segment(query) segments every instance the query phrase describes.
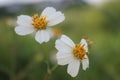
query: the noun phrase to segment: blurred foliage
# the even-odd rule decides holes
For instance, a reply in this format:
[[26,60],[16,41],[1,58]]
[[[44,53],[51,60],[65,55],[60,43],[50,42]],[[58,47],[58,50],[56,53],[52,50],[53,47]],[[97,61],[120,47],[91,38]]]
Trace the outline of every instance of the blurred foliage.
[[[90,50],[89,58],[90,62],[90,68],[85,71],[83,71],[80,67],[80,70],[78,76],[74,78],[70,77],[67,73],[67,65],[65,66],[58,66],[55,71],[53,71],[50,77],[50,80],[102,80],[120,80],[120,75],[119,77],[120,71],[120,57],[119,59],[120,53],[120,11],[120,7],[119,3],[109,3],[99,8],[93,7],[94,6],[82,5],[72,5],[62,10],[66,17],[66,20],[62,23],[54,27],[59,27],[63,33],[70,37],[75,43],[79,43],[80,39],[85,36],[89,36],[87,37],[93,42],[92,47]],[[52,54],[56,53],[57,52],[54,46],[55,44],[55,39],[50,40],[48,43],[38,44],[34,39],[34,34],[26,36],[18,36],[14,31],[14,27],[16,26],[9,26],[5,24],[5,20],[7,17],[5,16],[0,19],[0,80],[43,80],[47,73],[48,64],[50,65],[49,68],[51,68],[57,63],[53,63],[50,58]],[[28,8],[24,9],[18,13],[16,14],[21,15],[22,13],[26,13],[29,15],[33,14],[34,11],[30,11]],[[14,16],[10,18],[16,19],[17,15],[15,18]]]

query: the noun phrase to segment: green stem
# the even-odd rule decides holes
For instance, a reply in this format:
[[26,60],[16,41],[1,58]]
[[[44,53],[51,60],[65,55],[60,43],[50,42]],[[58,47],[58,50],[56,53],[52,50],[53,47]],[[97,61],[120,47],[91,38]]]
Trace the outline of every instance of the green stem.
[[46,75],[45,76],[44,80],[49,80],[49,76],[50,77],[52,73],[51,70],[48,70]]
[[54,66],[53,67],[51,70],[52,72],[59,66],[57,64]]
[[59,66],[57,65],[54,66],[50,69],[48,62],[46,62],[47,66],[47,74],[45,76],[44,80],[49,80],[50,76],[51,76],[53,71]]

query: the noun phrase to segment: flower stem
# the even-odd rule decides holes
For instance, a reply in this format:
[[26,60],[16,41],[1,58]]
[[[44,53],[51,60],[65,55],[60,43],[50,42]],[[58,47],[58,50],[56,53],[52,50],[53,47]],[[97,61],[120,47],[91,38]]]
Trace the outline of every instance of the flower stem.
[[51,70],[48,70],[46,75],[45,76],[44,80],[49,80],[49,76],[50,77],[52,73]]
[[57,64],[55,65],[50,69],[48,62],[46,62],[47,66],[47,74],[45,76],[44,80],[49,80],[49,79],[52,74],[52,72],[59,66]]
[[54,66],[53,67],[51,70],[52,73],[58,66],[57,64]]

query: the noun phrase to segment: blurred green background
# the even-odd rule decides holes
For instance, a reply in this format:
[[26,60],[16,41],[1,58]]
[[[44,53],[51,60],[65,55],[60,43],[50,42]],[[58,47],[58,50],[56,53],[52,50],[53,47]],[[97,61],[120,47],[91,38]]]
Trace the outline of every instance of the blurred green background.
[[[79,43],[81,39],[85,36],[88,36],[89,40],[90,40],[94,43],[92,43],[92,48],[89,49],[90,54],[88,55],[89,57],[90,64],[89,68],[85,71],[84,72],[80,66],[79,74],[74,78],[67,74],[67,65],[65,66],[58,66],[52,73],[49,78],[49,80],[120,80],[120,6],[119,2],[110,2],[98,7],[96,6],[89,5],[85,3],[75,4],[68,5],[68,6],[56,8],[58,9],[56,10],[60,10],[64,13],[66,18],[64,22],[59,24],[53,27],[59,27],[57,28],[61,29],[62,33],[70,37],[75,43]],[[34,13],[39,12],[39,13],[45,8],[37,7],[37,10],[34,6],[33,8],[34,5],[29,5],[31,6],[26,6],[18,11],[14,13],[10,13],[4,12],[4,8],[0,9],[0,80],[44,80],[45,77],[47,73],[47,67],[52,68],[53,66],[57,64],[54,58],[54,54],[55,55],[57,51],[55,48],[55,42],[56,38],[52,39],[47,43],[40,44],[35,41],[34,39],[34,35],[22,36],[17,35],[14,30],[15,26],[14,24],[13,26],[12,20],[14,21],[13,22],[17,20],[17,16],[24,14],[32,16]],[[9,18],[11,21],[11,23],[9,23]]]

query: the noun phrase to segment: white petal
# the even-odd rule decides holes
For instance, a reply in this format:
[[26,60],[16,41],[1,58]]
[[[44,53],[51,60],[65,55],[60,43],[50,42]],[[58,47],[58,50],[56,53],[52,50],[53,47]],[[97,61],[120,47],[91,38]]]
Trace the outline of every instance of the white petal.
[[41,16],[46,16],[46,17],[50,16],[57,11],[56,10],[56,9],[52,7],[48,7],[46,8],[45,8],[41,14]]
[[58,51],[66,53],[71,53],[72,52],[72,48],[68,45],[63,42],[62,40],[58,39],[57,41],[56,39],[55,46],[55,47]]
[[85,69],[89,68],[89,60],[86,54],[84,57],[85,59],[82,60],[82,66],[83,70],[87,70]]
[[26,35],[31,33],[36,30],[32,27],[26,27],[22,26],[18,26],[15,28],[15,32],[19,35]]
[[62,41],[67,45],[73,48],[75,45],[73,41],[68,37],[66,35],[62,35],[61,38]]
[[53,26],[57,24],[62,22],[62,20],[63,22],[65,18],[64,14],[63,14],[59,11],[55,13],[54,13],[50,16],[46,17],[46,19],[48,22],[47,26]]
[[47,29],[48,32],[50,36],[50,37],[54,37],[53,32],[51,28]]
[[49,41],[51,37],[48,30],[44,30],[44,41],[47,42]]
[[74,60],[72,63],[68,64],[68,66],[67,70],[68,74],[69,74],[73,77],[76,77],[79,71],[80,63],[80,61],[78,60]]
[[50,36],[48,32],[46,31],[48,30],[40,30],[36,33],[35,38],[35,40],[40,43],[40,44],[44,42],[48,42],[50,40]]
[[66,53],[58,52],[56,55],[57,61],[58,59],[58,64],[60,65],[64,65],[68,64],[74,60],[73,54],[71,53]]
[[25,26],[33,26],[31,25],[32,23],[32,18],[30,16],[24,15],[20,15],[19,17],[18,15],[17,23],[18,25]]
[[82,39],[80,43],[82,46],[83,44],[86,51],[87,53],[88,51],[88,45],[85,39]]

